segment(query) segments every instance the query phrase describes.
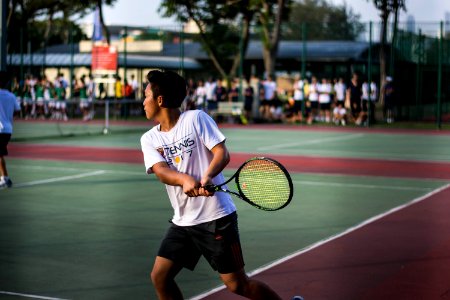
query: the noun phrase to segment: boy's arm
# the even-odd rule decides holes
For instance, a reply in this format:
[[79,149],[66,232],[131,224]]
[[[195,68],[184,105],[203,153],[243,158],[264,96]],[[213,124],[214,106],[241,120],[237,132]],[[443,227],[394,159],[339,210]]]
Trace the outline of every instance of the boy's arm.
[[182,191],[190,197],[195,197],[200,195],[199,191],[200,183],[191,176],[190,175],[173,170],[164,162],[159,162],[152,166],[152,170],[161,182],[168,185],[176,186],[180,186],[184,189]]
[[200,182],[201,186],[200,191],[200,195],[209,196],[213,195],[214,193],[209,192],[202,187],[206,185],[211,183],[212,178],[216,176],[226,167],[230,160],[230,155],[224,141],[218,144],[211,149],[212,155],[213,153],[213,158],[208,168],[205,172]]

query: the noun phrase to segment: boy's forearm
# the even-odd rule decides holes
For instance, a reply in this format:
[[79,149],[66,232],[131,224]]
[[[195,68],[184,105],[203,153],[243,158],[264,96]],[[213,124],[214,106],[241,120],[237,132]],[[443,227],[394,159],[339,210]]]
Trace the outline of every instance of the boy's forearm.
[[165,184],[175,186],[183,186],[183,184],[189,175],[173,170],[168,167],[165,167],[156,165],[153,167],[153,171],[160,181]]
[[216,176],[227,166],[230,160],[230,156],[228,151],[223,142],[222,144],[217,145],[211,150],[213,154],[213,158],[209,166],[204,175],[204,177],[214,178]]

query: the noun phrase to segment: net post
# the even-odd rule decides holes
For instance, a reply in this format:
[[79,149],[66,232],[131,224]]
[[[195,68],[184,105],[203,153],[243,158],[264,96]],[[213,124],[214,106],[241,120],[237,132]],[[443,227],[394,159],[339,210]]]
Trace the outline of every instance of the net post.
[[105,135],[109,133],[109,108],[110,102],[107,98],[105,101],[105,121],[104,125],[103,134],[105,134]]

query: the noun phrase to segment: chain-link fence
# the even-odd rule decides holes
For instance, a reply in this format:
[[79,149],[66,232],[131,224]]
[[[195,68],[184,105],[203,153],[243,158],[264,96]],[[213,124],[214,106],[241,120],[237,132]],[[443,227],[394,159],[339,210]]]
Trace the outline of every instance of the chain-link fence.
[[[106,110],[105,99],[118,104],[126,99],[128,109],[121,109],[122,105],[113,105],[109,111],[110,117],[127,118],[143,113],[138,107],[141,100],[147,71],[157,68],[177,70],[195,81],[212,77],[225,79],[223,75],[241,78],[252,76],[261,80],[267,72],[262,49],[266,43],[261,40],[263,29],[255,26],[249,29],[248,44],[239,24],[234,24],[233,29],[227,31],[225,27],[213,34],[207,35],[209,49],[203,44],[197,28],[185,26],[154,28],[144,28],[128,26],[110,26],[111,39],[109,46],[114,47],[116,64],[112,69],[93,69],[94,61],[98,66],[99,55],[93,54],[97,44],[78,27],[58,28],[53,30],[57,33],[40,39],[38,34],[24,28],[18,28],[13,36],[9,35],[7,63],[8,69],[14,78],[11,88],[23,102],[23,117],[37,117],[37,102],[41,97],[47,107],[41,108],[46,119],[52,117],[53,102],[65,100],[71,108],[66,112],[68,118],[89,118],[80,104],[86,100],[94,102],[97,109],[95,116],[104,118]],[[274,65],[279,90],[288,95],[297,74],[310,80],[312,76],[328,79],[332,82],[342,77],[347,83],[354,72],[359,72],[361,80],[373,80],[379,92],[383,92],[383,79],[379,72],[384,64],[385,75],[393,78],[395,89],[395,113],[398,120],[417,121],[446,122],[450,121],[450,64],[449,25],[441,23],[399,23],[395,28],[392,23],[387,25],[385,47],[381,45],[381,24],[375,22],[351,25],[344,25],[330,22],[326,24],[300,23],[283,24],[280,34],[280,41]],[[375,120],[383,121],[382,106],[382,101],[376,105]],[[241,64],[235,58],[241,52],[246,54]],[[254,99],[258,102],[258,92]]]

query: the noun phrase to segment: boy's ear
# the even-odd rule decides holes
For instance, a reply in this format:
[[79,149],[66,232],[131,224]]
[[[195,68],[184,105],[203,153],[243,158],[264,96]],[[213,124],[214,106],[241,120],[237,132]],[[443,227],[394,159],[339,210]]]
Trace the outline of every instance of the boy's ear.
[[162,96],[161,95],[157,97],[157,102],[159,107],[163,107],[163,105],[164,101]]

